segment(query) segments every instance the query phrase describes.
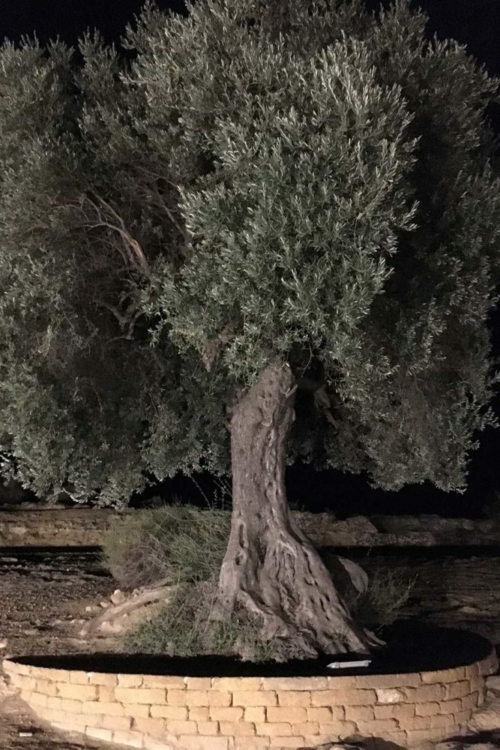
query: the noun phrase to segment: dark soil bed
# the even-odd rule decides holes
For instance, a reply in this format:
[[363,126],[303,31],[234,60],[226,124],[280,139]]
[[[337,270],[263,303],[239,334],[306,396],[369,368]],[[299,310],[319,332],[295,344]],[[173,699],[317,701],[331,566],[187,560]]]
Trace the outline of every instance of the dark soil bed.
[[481,636],[467,631],[435,627],[416,622],[400,622],[385,629],[382,635],[388,646],[372,656],[372,662],[368,668],[332,669],[326,666],[332,661],[353,661],[353,655],[332,656],[311,660],[290,661],[285,664],[269,663],[252,663],[224,657],[176,658],[154,655],[99,654],[91,655],[45,656],[33,656],[15,659],[19,662],[42,667],[113,673],[196,676],[306,676],[370,674],[392,674],[438,670],[468,665],[487,657],[492,647],[489,641]]

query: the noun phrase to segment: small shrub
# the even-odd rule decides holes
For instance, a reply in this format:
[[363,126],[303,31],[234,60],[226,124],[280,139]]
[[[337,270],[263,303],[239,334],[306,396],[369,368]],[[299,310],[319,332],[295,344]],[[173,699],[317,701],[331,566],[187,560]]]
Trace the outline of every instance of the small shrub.
[[164,579],[173,583],[201,581],[209,579],[220,568],[225,552],[230,529],[230,516],[227,512],[209,509],[204,510],[191,506],[172,505],[153,508],[130,514],[106,532],[103,542],[103,555],[105,564],[122,587],[128,589],[150,585]]
[[230,510],[232,506],[232,482],[228,477],[222,476],[213,478],[215,486],[213,490],[212,497],[208,497],[200,485],[196,480],[194,476],[189,477],[197,488],[200,495],[206,503],[207,507],[212,510]]
[[358,623],[363,626],[376,629],[391,624],[397,620],[402,609],[408,601],[416,582],[416,578],[411,578],[403,571],[398,571],[383,569],[378,569],[371,575],[367,591],[348,602],[351,612]]
[[260,623],[256,620],[252,620],[245,612],[237,612],[224,619],[213,619],[217,602],[217,580],[214,576],[211,580],[180,585],[168,605],[149,621],[144,622],[126,635],[126,645],[130,651],[145,654],[158,653],[185,657],[208,655],[232,656],[255,662],[284,661],[301,656],[286,643],[278,638],[264,643],[260,634]]

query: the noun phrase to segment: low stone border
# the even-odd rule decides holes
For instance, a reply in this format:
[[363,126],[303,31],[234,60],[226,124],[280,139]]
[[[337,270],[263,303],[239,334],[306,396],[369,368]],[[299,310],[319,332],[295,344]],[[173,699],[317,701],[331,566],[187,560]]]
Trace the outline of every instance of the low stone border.
[[[316,547],[382,547],[386,546],[417,547],[434,547],[442,545],[457,545],[462,548],[472,545],[485,546],[500,545],[500,520],[443,519],[437,516],[354,516],[341,521],[326,513],[312,513],[295,511],[291,514]],[[125,516],[138,511],[128,509],[119,513],[112,510],[99,508],[56,508],[40,505],[38,509],[23,510],[22,506],[0,507],[0,545],[4,547],[31,547],[36,546],[59,547],[100,546],[106,530]]]
[[494,649],[487,658],[473,664],[445,670],[403,674],[321,677],[193,677],[99,673],[45,668],[4,660],[4,670],[23,698],[40,717],[59,729],[83,732],[90,737],[146,750],[166,750],[172,748],[187,750],[257,750],[263,748],[313,748],[356,735],[388,741],[407,747],[426,740],[437,740],[461,733],[476,708],[483,703],[486,676],[497,671],[498,662]]

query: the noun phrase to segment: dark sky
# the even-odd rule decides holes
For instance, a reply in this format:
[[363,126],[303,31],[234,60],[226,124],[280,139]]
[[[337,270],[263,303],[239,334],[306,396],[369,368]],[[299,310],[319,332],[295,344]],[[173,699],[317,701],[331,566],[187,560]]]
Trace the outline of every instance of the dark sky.
[[[17,41],[24,35],[32,36],[35,31],[40,42],[44,44],[51,39],[59,37],[71,45],[75,45],[79,37],[88,29],[98,28],[108,41],[118,42],[127,23],[131,22],[140,11],[144,0],[0,0],[0,39],[8,38]],[[437,33],[440,38],[454,38],[467,45],[470,51],[480,62],[485,64],[490,73],[500,75],[500,0],[412,0],[413,5],[422,7],[429,16],[429,34]],[[156,0],[161,9],[178,12],[184,9],[183,0]],[[489,112],[496,131],[500,134],[500,104]],[[385,6],[392,0],[364,0],[371,9],[377,9],[382,1]]]
[[[485,498],[495,490],[500,490],[500,430],[489,430],[481,435],[481,449],[474,454],[469,479],[469,489],[465,495],[448,495],[437,490],[429,484],[422,487],[408,487],[397,493],[374,493],[367,490],[366,479],[341,475],[332,481],[331,474],[318,476],[310,472],[306,478],[292,472],[289,476],[289,494],[291,499],[302,500],[300,488],[307,488],[307,497],[317,496],[322,506],[331,504],[339,513],[360,512],[432,512],[447,515],[477,515]],[[32,35],[35,30],[41,43],[59,37],[70,44],[75,44],[79,36],[88,28],[98,28],[108,41],[118,41],[125,26],[141,8],[142,0],[0,0],[0,37],[18,41],[22,35]],[[430,18],[429,30],[442,38],[454,38],[467,45],[470,51],[480,62],[485,63],[490,73],[500,75],[500,0],[421,0],[417,4],[426,10]],[[157,0],[160,8],[180,11],[183,7],[182,0]],[[494,328],[495,348],[500,355],[500,310]],[[496,130],[500,135],[500,106],[499,113],[491,112]],[[366,0],[372,9],[379,7],[379,0]]]
[[[108,40],[118,41],[125,24],[132,20],[134,14],[138,12],[142,4],[140,0],[0,0],[0,36],[18,40],[22,34],[31,34],[36,31],[41,43],[58,36],[73,45],[80,34],[90,27],[98,27]],[[453,37],[468,45],[472,54],[487,65],[491,72],[500,73],[500,0],[421,0],[418,4],[426,10],[430,17],[432,31],[437,32],[440,37]],[[182,0],[158,0],[161,8],[179,10],[183,7]],[[371,7],[378,7],[380,0],[369,0]]]

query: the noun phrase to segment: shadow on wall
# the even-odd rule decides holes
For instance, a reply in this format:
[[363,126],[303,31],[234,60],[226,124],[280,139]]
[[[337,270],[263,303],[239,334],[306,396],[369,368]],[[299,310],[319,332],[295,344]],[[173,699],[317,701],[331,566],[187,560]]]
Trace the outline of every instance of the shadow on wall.
[[329,743],[319,746],[305,746],[298,749],[299,750],[387,750],[407,750],[404,746],[395,743],[378,737],[366,738],[355,735],[335,743]]
[[464,736],[459,735],[448,738],[446,742],[447,747],[451,750],[453,748],[464,748],[464,750],[474,750],[474,747],[480,746],[481,750],[492,750],[495,748],[500,748],[500,727],[499,730],[478,732],[472,735]]

